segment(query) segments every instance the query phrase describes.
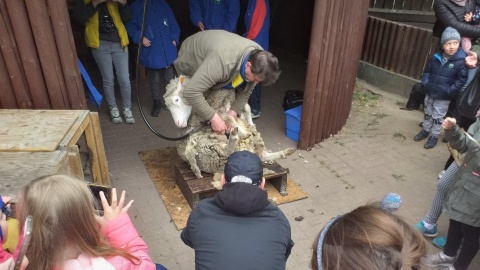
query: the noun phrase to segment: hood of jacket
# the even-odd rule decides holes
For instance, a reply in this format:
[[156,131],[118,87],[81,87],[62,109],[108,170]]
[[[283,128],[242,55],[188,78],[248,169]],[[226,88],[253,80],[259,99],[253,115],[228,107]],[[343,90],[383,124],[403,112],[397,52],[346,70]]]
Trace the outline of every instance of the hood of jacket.
[[215,201],[221,209],[228,212],[239,215],[244,215],[252,213],[265,208],[269,204],[267,192],[263,190],[256,186],[250,184],[244,183],[226,183],[223,187],[222,191],[217,193],[215,196]]

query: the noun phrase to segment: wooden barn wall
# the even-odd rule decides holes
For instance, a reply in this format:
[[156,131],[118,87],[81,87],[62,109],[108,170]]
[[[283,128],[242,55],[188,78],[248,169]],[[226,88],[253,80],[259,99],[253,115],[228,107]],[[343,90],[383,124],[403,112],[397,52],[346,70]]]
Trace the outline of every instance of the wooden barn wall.
[[349,115],[361,51],[364,38],[365,27],[367,19],[369,0],[316,0],[314,8],[308,62],[299,141],[298,148],[307,149],[311,147],[334,134],[338,133],[344,125]]
[[66,0],[37,0],[33,1],[21,0],[0,0],[0,83],[1,87],[0,96],[0,109],[86,109],[86,103],[85,94],[77,63],[77,57],[70,24],[70,20]]

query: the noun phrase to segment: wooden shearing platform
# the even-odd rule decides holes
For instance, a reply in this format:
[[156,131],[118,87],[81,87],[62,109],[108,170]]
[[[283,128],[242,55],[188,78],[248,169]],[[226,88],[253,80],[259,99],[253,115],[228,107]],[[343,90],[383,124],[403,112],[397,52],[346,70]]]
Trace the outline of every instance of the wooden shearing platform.
[[[213,178],[213,174],[202,172],[203,178],[197,179],[190,167],[186,162],[176,163],[174,168],[175,174],[175,182],[180,189],[183,195],[192,209],[197,205],[200,200],[214,196],[219,191],[213,187],[211,183]],[[263,165],[265,168],[276,173],[265,176],[266,181],[268,181],[279,191],[282,196],[288,195],[286,188],[287,184],[287,170],[277,163]]]

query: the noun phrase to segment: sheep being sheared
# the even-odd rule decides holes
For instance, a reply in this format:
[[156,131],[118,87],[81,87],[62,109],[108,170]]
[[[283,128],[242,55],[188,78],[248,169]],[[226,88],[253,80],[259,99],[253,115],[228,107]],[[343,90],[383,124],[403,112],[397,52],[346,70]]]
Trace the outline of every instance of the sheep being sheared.
[[[177,152],[182,159],[190,164],[192,170],[197,178],[202,178],[201,171],[209,173],[219,173],[223,172],[224,165],[229,155],[235,151],[247,150],[256,154],[260,157],[263,162],[272,163],[275,159],[284,158],[292,154],[297,149],[289,148],[276,152],[268,152],[264,143],[251,118],[250,108],[247,103],[244,111],[237,120],[227,114],[235,98],[235,91],[230,89],[210,89],[204,94],[207,102],[227,124],[229,124],[232,128],[229,138],[223,135],[218,135],[213,131],[209,125],[205,125],[199,130],[180,142],[177,146]],[[166,88],[166,94],[164,95],[165,103],[172,115],[174,121],[177,127],[188,129],[195,127],[202,124],[200,119],[194,112],[192,115],[192,108],[189,104],[183,97],[183,90],[185,86],[189,82],[189,78],[181,76],[169,82]]]

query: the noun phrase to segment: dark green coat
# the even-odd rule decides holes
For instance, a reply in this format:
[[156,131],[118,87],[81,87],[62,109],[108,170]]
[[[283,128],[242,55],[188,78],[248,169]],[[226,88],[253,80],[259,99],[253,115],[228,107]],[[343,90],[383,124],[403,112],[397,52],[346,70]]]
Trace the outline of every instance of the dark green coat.
[[[464,161],[455,175],[455,183],[449,192],[446,207],[449,217],[454,220],[475,227],[480,227],[480,145],[469,139],[459,127],[455,125],[455,128],[445,131],[445,137],[449,142],[452,147],[465,155]],[[480,142],[480,122],[477,121],[468,128],[468,133],[478,142]]]

